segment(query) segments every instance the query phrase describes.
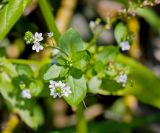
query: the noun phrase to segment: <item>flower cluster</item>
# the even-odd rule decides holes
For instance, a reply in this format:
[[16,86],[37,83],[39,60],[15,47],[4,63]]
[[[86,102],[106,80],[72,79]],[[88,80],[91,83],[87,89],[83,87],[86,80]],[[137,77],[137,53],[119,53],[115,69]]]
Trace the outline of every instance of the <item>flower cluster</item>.
[[31,99],[32,96],[29,89],[26,89],[22,90],[21,94],[23,98],[27,99]]
[[56,82],[56,81],[51,80],[50,83],[49,87],[50,89],[50,95],[54,97],[52,98],[56,98],[58,95],[59,98],[64,96],[67,97],[72,93],[71,88],[70,90],[70,86],[67,85],[61,81]]
[[34,43],[34,34],[33,36],[32,32],[28,31],[25,33],[24,41],[25,40],[27,44],[31,44]]
[[130,49],[130,45],[128,41],[122,41],[120,44],[121,49],[122,51],[126,51]]
[[43,40],[42,33],[40,33],[36,32],[34,36],[34,45],[32,46],[32,50],[36,50],[34,51],[38,52],[40,51],[43,50],[44,47],[39,43]]
[[127,78],[127,74],[123,73],[125,74],[121,74],[117,76],[116,77],[115,79],[117,83],[122,83],[122,87],[125,87],[126,86]]
[[[40,33],[36,32],[33,36],[32,32],[28,31],[25,33],[25,38],[24,38],[27,44],[35,44],[32,46],[32,50],[36,50],[34,51],[38,52],[42,50],[43,50],[44,47],[43,46],[41,43],[42,40],[43,42],[44,37],[43,39],[42,33]],[[50,33],[47,33],[47,35],[49,38],[53,37],[53,33],[52,32],[48,32]]]

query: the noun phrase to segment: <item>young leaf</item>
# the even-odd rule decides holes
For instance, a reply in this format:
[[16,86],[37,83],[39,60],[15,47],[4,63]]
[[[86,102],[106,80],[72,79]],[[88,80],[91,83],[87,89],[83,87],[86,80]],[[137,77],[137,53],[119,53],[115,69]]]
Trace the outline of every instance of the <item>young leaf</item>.
[[90,53],[86,50],[78,52],[77,52],[73,54],[72,60],[72,64],[75,68],[82,69],[86,66],[91,57]]
[[103,73],[106,65],[100,60],[96,62],[94,66],[94,70],[98,73],[98,72],[103,71]]
[[62,66],[58,66],[54,64],[54,65],[51,66],[44,75],[43,79],[44,77],[44,80],[48,80],[58,78],[59,77],[61,72],[64,68]]
[[127,35],[128,31],[126,25],[124,25],[124,24],[120,22],[120,23],[117,24],[114,31],[115,38],[118,43],[122,42],[122,41],[126,40]]
[[37,78],[42,79],[43,79],[44,75],[46,72],[50,67],[50,65],[49,64],[45,64],[40,68],[39,73],[39,77]]
[[95,76],[89,80],[88,85],[89,91],[93,93],[96,93],[98,89],[100,89],[102,81],[100,79],[99,80],[97,76]]
[[66,53],[69,55],[71,55],[76,52],[79,51],[80,51],[84,50],[83,43],[83,42],[79,33],[75,30],[71,28],[72,29],[67,30],[61,37],[60,39],[60,43],[59,47]]
[[78,79],[82,77],[82,71],[79,69],[72,67],[70,69],[70,75],[75,78]]
[[22,14],[25,8],[31,0],[9,0],[8,4],[5,5],[0,12],[0,19],[1,17],[0,22],[1,27],[0,30],[0,41],[4,38],[9,31],[14,25],[20,17]]
[[80,79],[75,78],[70,75],[68,79],[68,84],[71,88],[72,93],[67,97],[65,97],[65,99],[69,105],[70,104],[71,106],[75,106],[77,105],[83,100],[86,95],[87,89],[86,83],[84,77],[78,78]]
[[61,54],[57,54],[55,60],[55,61],[58,65],[63,66],[67,65],[67,58],[64,58],[65,55],[62,53]]
[[116,47],[112,46],[107,46],[107,47],[103,49],[103,50],[98,56],[97,60],[101,60],[104,64],[110,61],[113,61],[116,57],[118,54],[118,49]]
[[18,113],[23,121],[30,127],[34,129],[38,129],[36,128],[44,123],[44,117],[43,112],[40,106],[36,105],[35,105],[33,106],[29,109],[21,108],[16,107],[14,110],[14,111]]
[[33,76],[33,72],[30,66],[29,65],[21,64],[17,64],[16,67],[17,73],[20,75],[25,75],[29,77],[32,77]]
[[9,62],[4,58],[0,58],[0,67],[2,67],[2,70],[6,72],[9,76],[13,78],[13,77],[17,77],[18,76],[15,66]]
[[15,98],[16,97],[13,97],[9,94],[13,92],[14,88],[12,84],[11,85],[11,81],[9,81],[10,79],[5,78],[4,80],[4,76],[6,76],[6,74],[4,73],[0,73],[0,93],[4,99],[12,105],[15,106],[17,102]]
[[30,83],[29,87],[30,93],[31,91],[32,96],[37,96],[41,93],[43,89],[43,85],[42,81],[38,80],[34,80],[34,81]]

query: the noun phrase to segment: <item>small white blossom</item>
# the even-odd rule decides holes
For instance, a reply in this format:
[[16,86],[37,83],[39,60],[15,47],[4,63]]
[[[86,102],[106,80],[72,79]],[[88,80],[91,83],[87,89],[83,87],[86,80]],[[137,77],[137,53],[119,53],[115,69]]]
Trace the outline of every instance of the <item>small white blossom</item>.
[[32,50],[35,50],[37,52],[41,51],[41,49],[42,51],[44,47],[38,42],[35,42],[33,46],[32,45]]
[[43,40],[42,33],[40,33],[36,32],[34,36],[34,42],[39,42]]
[[130,49],[130,45],[128,41],[124,41],[120,43],[120,46],[122,51],[126,51]]
[[72,93],[69,86],[68,86],[64,83],[60,81],[57,82],[52,80],[51,79],[49,87],[50,89],[50,95],[54,97],[55,99],[57,96],[60,97],[64,96],[68,97],[70,93],[71,94]]
[[122,83],[122,86],[125,87],[126,86],[127,78],[127,74],[121,74],[115,78],[115,79],[117,83]]
[[53,37],[53,32],[51,32],[47,33],[47,34],[49,38]]
[[32,97],[29,89],[26,89],[22,90],[21,94],[23,98],[28,99],[30,99]]

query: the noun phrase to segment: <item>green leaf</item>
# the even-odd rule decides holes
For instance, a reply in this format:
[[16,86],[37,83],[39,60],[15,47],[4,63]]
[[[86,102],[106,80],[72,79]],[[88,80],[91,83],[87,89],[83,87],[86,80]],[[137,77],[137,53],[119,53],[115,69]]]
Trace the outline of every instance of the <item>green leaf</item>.
[[70,75],[73,77],[78,79],[82,77],[82,71],[79,69],[72,67],[70,69]]
[[18,76],[15,66],[8,61],[7,62],[6,58],[0,58],[0,67],[2,67],[2,70],[6,72],[9,76],[13,78],[13,77],[17,77]]
[[70,104],[71,106],[75,106],[77,105],[83,100],[86,95],[87,89],[86,83],[84,77],[78,78],[80,79],[75,78],[70,75],[68,78],[68,84],[71,88],[72,93],[67,97],[65,97],[65,99],[69,105]]
[[24,76],[32,77],[33,76],[33,72],[30,66],[29,65],[21,64],[17,64],[16,67],[17,73],[20,75],[26,75]]
[[102,86],[101,87],[106,91],[107,91],[112,95],[116,94],[118,91],[123,90],[122,85],[121,83],[118,83],[114,80],[107,77],[105,78],[104,78],[102,82]]
[[88,84],[89,92],[96,93],[98,89],[100,89],[102,81],[100,79],[99,80],[97,76],[95,76],[89,80]]
[[117,24],[114,31],[115,38],[118,43],[120,43],[122,41],[126,40],[126,39],[128,32],[127,27],[121,22]]
[[96,62],[94,66],[94,69],[97,73],[103,71],[104,73],[105,64],[101,61],[100,60]]
[[[0,73],[0,92],[4,99],[12,105],[16,105],[17,101],[16,101],[15,97],[11,96],[10,94],[13,92],[14,88],[12,84],[11,83],[10,79],[8,78],[7,77],[5,73],[3,72],[4,73]],[[7,78],[4,78],[5,77]]]
[[44,75],[43,79],[44,77],[44,80],[48,80],[58,78],[60,76],[61,72],[64,68],[62,66],[58,66],[55,64],[51,66]]
[[67,65],[67,61],[68,62],[66,57],[65,59],[63,55],[62,57],[62,52],[61,54],[57,54],[56,57],[55,61],[56,59],[56,64],[57,64],[61,66],[63,66]]
[[101,78],[105,77],[106,73],[105,74],[106,65],[100,60],[96,62],[94,66],[94,71],[96,72],[96,76],[97,74],[99,78]]
[[39,78],[38,76],[39,79],[43,79],[44,75],[49,68],[51,66],[49,64],[45,64],[41,66],[43,67],[40,68],[39,74]]
[[105,64],[109,62],[110,61],[116,60],[115,59],[118,54],[118,50],[117,47],[111,46],[107,46],[107,48],[106,46],[98,56],[97,60],[99,60],[103,62]]
[[78,52],[77,52],[73,54],[72,63],[72,64],[75,68],[82,69],[85,67],[86,67],[87,64],[91,57],[90,53],[86,50]]
[[38,129],[36,128],[44,123],[44,117],[43,112],[40,106],[36,105],[33,106],[29,109],[19,108],[15,108],[14,111],[18,113],[23,121],[30,127],[34,129]]
[[9,0],[9,3],[4,6],[0,12],[0,26],[1,24],[0,33],[0,41],[2,40],[14,25],[20,17],[22,14],[25,8],[31,0]]
[[19,88],[20,90],[21,86],[23,90],[23,85],[26,87],[28,87],[32,80],[32,78],[29,78],[29,77],[25,75],[22,75],[14,78],[12,78],[12,83],[14,86],[14,87],[18,89]]
[[79,33],[75,30],[71,28],[71,29],[68,30],[61,36],[60,41],[59,47],[63,50],[66,54],[71,55],[76,52],[84,50],[83,43],[83,42]]
[[30,83],[29,88],[32,95],[33,96],[40,96],[38,95],[42,92],[43,88],[43,84],[42,81],[38,80],[34,80],[34,81]]

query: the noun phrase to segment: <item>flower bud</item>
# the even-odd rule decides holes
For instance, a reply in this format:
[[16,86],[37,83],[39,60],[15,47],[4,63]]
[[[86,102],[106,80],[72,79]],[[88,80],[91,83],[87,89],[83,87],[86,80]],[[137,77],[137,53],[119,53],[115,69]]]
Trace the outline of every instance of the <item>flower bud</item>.
[[27,31],[25,34],[24,40],[25,40],[27,44],[32,44],[34,41],[34,37],[32,33],[33,32]]

